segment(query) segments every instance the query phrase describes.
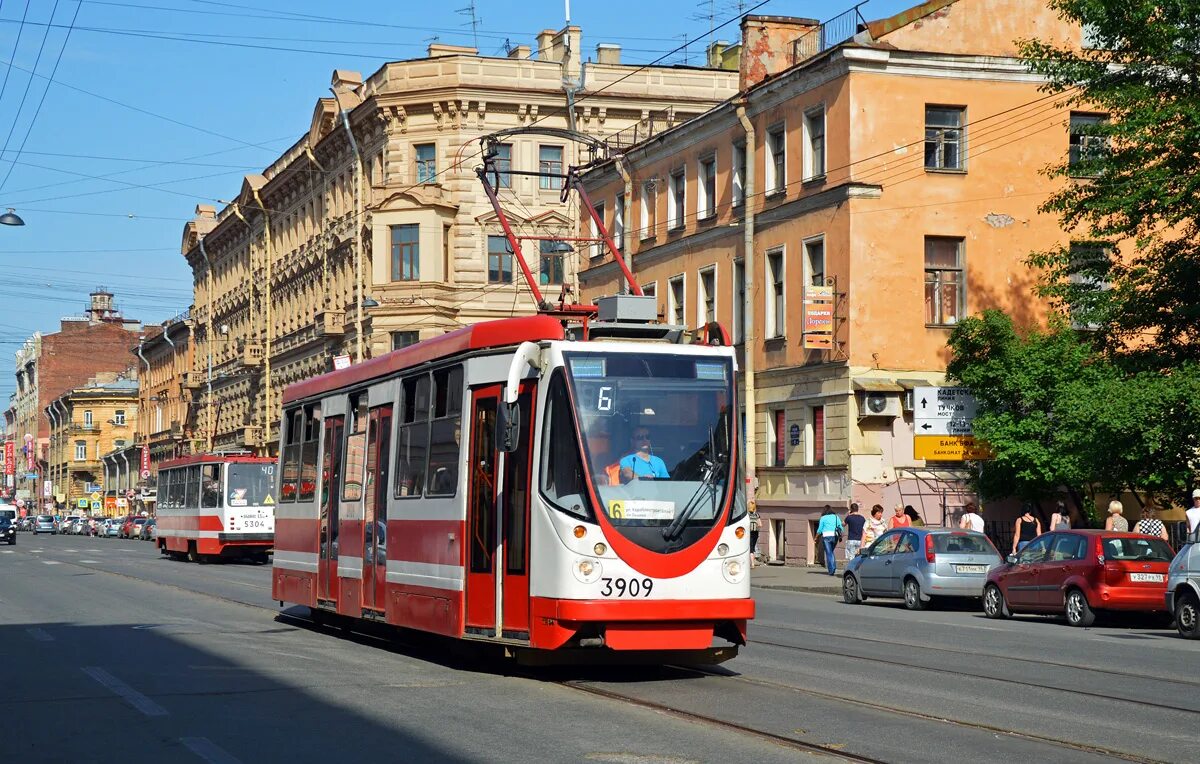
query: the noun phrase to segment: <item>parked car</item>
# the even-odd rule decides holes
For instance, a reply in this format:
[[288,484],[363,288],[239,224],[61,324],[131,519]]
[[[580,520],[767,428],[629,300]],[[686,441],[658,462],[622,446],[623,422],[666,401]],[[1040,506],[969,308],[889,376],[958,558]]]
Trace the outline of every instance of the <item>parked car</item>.
[[143,527],[140,537],[145,540],[155,540],[157,535],[156,528],[156,518],[149,518]]
[[128,537],[134,539],[141,539],[143,529],[148,519],[144,517],[138,517],[133,520],[128,532]]
[[1096,530],[1070,530],[1046,533],[1036,538],[1017,554],[1008,556],[1006,563],[990,572],[984,592],[983,609],[989,618],[1004,618],[1013,613],[1064,613],[1069,625],[1084,627],[1092,625],[1099,611],[1129,611],[1166,614],[1167,572],[1173,556],[1170,545],[1158,537]]
[[35,516],[29,515],[18,519],[18,530],[32,532],[34,529],[34,524]]
[[121,526],[120,537],[123,538],[130,538],[131,536],[132,527],[137,517],[130,514],[123,522]]
[[49,533],[53,534],[57,533],[57,524],[54,517],[50,515],[38,515],[34,523],[34,532],[36,536],[42,533]]
[[848,603],[859,603],[872,596],[902,598],[907,608],[917,610],[926,608],[935,597],[981,597],[988,571],[1002,563],[1002,557],[985,535],[976,532],[941,528],[911,528],[890,530],[849,562],[843,576],[843,600]]
[[0,517],[0,543],[6,543],[9,545],[16,545],[16,528],[14,523],[7,517]]
[[1168,610],[1174,617],[1178,631],[1184,637],[1193,639],[1200,638],[1200,527],[1188,536],[1183,546],[1169,565],[1167,591],[1164,597]]
[[119,537],[122,526],[124,522],[122,518],[111,518],[113,519],[106,520],[102,535],[107,538]]

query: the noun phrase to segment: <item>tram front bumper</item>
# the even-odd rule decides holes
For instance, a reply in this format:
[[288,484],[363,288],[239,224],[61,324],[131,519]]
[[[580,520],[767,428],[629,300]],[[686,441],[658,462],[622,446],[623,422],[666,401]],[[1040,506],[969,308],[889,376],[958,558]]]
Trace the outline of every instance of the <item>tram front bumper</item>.
[[557,649],[576,639],[603,639],[603,644],[613,650],[697,650],[710,648],[715,635],[740,645],[745,642],[746,622],[755,616],[754,599],[694,600],[568,600],[533,597],[531,603],[531,646],[547,649]]

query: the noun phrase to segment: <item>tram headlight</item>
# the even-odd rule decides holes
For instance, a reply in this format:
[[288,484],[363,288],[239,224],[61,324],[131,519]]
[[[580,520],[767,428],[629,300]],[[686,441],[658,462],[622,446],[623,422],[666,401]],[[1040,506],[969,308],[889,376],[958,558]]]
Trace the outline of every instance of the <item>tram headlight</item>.
[[579,581],[583,583],[593,583],[599,579],[602,573],[602,563],[598,560],[578,559],[572,567],[572,572]]
[[742,562],[737,559],[730,559],[725,561],[722,567],[722,572],[725,579],[731,583],[739,583],[744,576],[745,568]]
[[603,556],[608,550],[607,546],[603,542],[599,542],[594,545],[594,553],[598,556]]
[[729,548],[727,544],[722,543],[717,546],[716,550],[718,555],[722,557],[726,556],[729,552]]
[[735,529],[735,534],[736,538],[740,540],[740,539],[744,538],[745,534],[745,528],[740,526]]
[[582,539],[586,535],[587,531],[585,527],[581,525],[576,525],[573,530],[573,535],[578,539]]

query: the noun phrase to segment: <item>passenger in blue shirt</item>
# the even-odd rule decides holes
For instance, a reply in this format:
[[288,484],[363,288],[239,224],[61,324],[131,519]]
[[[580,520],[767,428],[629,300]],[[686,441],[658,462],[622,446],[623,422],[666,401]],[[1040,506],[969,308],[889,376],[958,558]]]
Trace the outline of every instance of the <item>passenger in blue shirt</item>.
[[827,571],[830,576],[836,576],[836,563],[834,552],[839,538],[845,527],[842,521],[834,511],[831,506],[826,504],[815,533],[822,543]]
[[670,477],[663,460],[651,453],[650,433],[646,427],[636,427],[631,436],[632,453],[622,458],[619,463],[622,482],[627,482],[635,478],[644,479],[666,479]]

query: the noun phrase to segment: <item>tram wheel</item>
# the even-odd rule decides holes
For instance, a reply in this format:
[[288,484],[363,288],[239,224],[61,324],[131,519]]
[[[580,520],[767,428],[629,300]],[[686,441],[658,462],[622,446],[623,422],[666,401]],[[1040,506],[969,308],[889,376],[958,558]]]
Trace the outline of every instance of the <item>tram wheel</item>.
[[188,561],[195,563],[201,561],[201,556],[197,552],[194,543],[190,543],[188,547],[187,555],[186,556]]

